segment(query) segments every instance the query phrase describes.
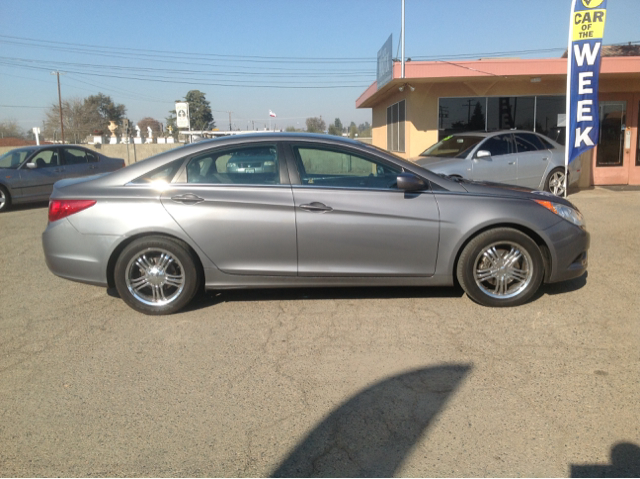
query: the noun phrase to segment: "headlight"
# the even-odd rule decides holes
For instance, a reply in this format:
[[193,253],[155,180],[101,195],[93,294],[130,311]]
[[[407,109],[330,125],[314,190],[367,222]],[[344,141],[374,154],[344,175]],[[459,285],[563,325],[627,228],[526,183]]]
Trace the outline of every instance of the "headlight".
[[554,203],[549,201],[543,200],[534,200],[535,202],[568,221],[581,228],[586,229],[586,224],[583,215],[577,210],[571,207],[562,204]]

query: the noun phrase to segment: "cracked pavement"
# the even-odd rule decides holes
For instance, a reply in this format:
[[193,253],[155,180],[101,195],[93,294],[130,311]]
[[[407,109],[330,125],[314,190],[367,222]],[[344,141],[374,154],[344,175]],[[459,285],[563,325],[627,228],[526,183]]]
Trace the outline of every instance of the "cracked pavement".
[[[522,476],[568,476],[574,466],[610,466],[616,444],[640,445],[640,274],[640,192],[594,188],[569,196],[585,215],[591,236],[588,277],[544,287],[531,303],[510,310],[479,307],[455,288],[387,288],[266,290],[211,292],[183,313],[165,318],[140,315],[101,288],[70,282],[53,276],[45,266],[40,240],[47,221],[46,206],[21,207],[0,215],[1,256],[0,271],[0,476],[265,476],[273,475]],[[632,446],[615,449],[636,454]],[[627,457],[631,468],[639,458]]]

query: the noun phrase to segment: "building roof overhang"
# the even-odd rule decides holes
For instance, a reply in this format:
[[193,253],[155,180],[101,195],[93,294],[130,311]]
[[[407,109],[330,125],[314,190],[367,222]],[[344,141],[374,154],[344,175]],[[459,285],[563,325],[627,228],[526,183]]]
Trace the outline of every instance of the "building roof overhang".
[[[391,94],[396,92],[399,87],[405,83],[409,83],[413,86],[421,84],[462,81],[485,81],[490,80],[500,82],[536,78],[549,80],[553,79],[566,81],[567,65],[567,58],[551,59],[496,59],[450,62],[446,61],[410,62],[405,62],[405,78],[400,78],[401,72],[401,66],[399,62],[395,62],[393,68],[393,79],[378,90],[376,81],[370,85],[356,101],[356,108],[371,108]],[[640,78],[640,57],[624,56],[620,57],[605,57],[601,58],[600,78]]]

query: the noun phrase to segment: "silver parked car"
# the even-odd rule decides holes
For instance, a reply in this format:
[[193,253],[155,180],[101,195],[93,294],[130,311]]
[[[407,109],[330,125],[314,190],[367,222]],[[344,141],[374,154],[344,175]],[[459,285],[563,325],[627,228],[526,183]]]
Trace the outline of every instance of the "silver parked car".
[[45,201],[49,198],[55,182],[61,179],[88,176],[106,172],[110,172],[125,166],[124,159],[111,158],[78,145],[41,145],[35,146],[19,147],[8,152],[0,157],[0,212],[9,208],[11,204]]
[[[135,309],[146,314],[168,314],[182,309],[201,289],[330,286],[451,286],[457,280],[472,299],[488,306],[515,306],[530,299],[542,282],[556,282],[580,276],[586,271],[589,239],[582,216],[568,200],[523,188],[447,179],[372,146],[332,136],[304,134],[252,134],[205,141],[166,152],[110,174],[88,179],[64,180],[56,183],[50,202],[49,223],[42,237],[46,261],[51,271],[64,278],[117,289],[122,299]],[[230,158],[263,159],[266,151],[273,152],[274,171],[239,172],[228,168]]]
[[[470,132],[451,135],[426,150],[418,157],[411,160],[435,173],[480,181],[491,181],[523,186],[548,191],[557,196],[564,196],[565,165],[565,150],[563,146],[542,135],[526,131],[497,131],[493,132]],[[569,169],[569,185],[578,182],[580,169],[580,159],[571,162]]]

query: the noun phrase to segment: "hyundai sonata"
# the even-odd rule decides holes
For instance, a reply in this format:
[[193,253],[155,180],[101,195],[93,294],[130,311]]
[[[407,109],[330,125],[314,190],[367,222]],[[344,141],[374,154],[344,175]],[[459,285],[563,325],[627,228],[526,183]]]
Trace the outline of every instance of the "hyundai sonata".
[[[183,308],[202,289],[332,286],[451,286],[458,282],[472,300],[487,306],[515,306],[530,300],[542,282],[562,281],[582,275],[586,271],[589,236],[581,213],[568,201],[543,192],[497,184],[483,184],[440,176],[374,147],[343,138],[306,134],[251,134],[200,142],[170,151],[107,175],[56,182],[51,196],[48,225],[42,237],[47,265],[58,277],[116,289],[123,301],[145,314],[170,314]],[[266,156],[274,164],[268,168],[241,169],[231,166],[237,157],[250,164],[253,157],[264,166]]]

